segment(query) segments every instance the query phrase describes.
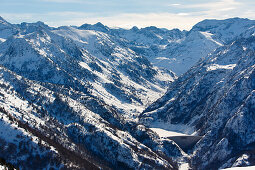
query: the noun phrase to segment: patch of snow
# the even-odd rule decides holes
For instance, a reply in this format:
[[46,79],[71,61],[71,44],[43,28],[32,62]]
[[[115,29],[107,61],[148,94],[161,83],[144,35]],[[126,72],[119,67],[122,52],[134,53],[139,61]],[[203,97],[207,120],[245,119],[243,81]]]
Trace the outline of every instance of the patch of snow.
[[201,34],[205,36],[208,40],[215,42],[217,45],[222,46],[224,45],[218,42],[211,37],[214,35],[208,32],[204,32],[200,31]]
[[5,42],[6,40],[7,39],[0,38],[0,42]]
[[181,164],[179,168],[179,170],[189,170],[190,168],[188,163],[183,163],[185,164]]
[[4,166],[0,165],[0,170],[5,170],[8,169]]
[[162,57],[158,57],[155,59],[160,60],[171,60],[175,61],[176,59],[175,58],[171,59],[173,58]]
[[249,156],[247,154],[243,154],[242,156],[237,159],[233,165],[234,166],[238,166],[246,164],[244,165],[250,165],[249,160],[248,162]]
[[86,64],[88,63],[83,62],[79,62],[79,65],[84,68],[90,70],[88,71],[92,71],[91,68]]
[[[173,81],[174,81],[174,79],[171,75],[167,74],[165,74],[159,71],[159,72],[160,73],[155,76],[158,80],[163,81],[170,81],[168,80]],[[161,91],[164,92],[166,91]]]
[[207,71],[211,71],[219,69],[232,69],[230,70],[235,69],[233,68],[237,65],[235,64],[223,65],[213,64],[207,67]]

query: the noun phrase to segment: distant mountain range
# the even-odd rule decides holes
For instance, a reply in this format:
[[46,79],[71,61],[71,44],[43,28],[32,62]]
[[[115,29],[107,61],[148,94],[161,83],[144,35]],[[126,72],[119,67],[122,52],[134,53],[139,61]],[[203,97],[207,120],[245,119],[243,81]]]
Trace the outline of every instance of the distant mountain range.
[[[253,90],[254,80],[253,73],[255,45],[255,21],[247,19],[235,18],[224,20],[204,20],[197,24],[189,31],[183,31],[176,29],[170,30],[154,27],[123,29],[110,28],[100,23],[94,25],[86,24],[79,27],[74,26],[50,27],[42,22],[30,23],[12,24],[0,17],[0,152],[0,158],[12,166],[24,169],[131,169],[178,169],[184,164],[188,164],[191,169],[215,169],[236,166],[246,166],[255,164],[254,156],[254,127]],[[202,136],[202,138],[192,149],[183,151],[172,139],[160,137],[149,128],[156,125],[163,129],[173,130],[173,126],[184,133]]]

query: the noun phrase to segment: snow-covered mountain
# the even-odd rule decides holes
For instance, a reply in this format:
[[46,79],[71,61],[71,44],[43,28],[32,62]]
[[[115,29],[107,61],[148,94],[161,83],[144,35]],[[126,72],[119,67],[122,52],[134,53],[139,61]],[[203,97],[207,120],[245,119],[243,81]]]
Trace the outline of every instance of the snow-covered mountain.
[[[253,113],[253,72],[255,44],[254,35],[255,22],[251,20],[235,18],[226,20],[205,20],[194,26],[190,31],[170,30],[153,27],[125,29],[110,28],[100,23],[94,25],[86,24],[79,27],[73,26],[64,26],[57,28],[50,27],[42,22],[31,23],[11,24],[0,17],[0,155],[0,159],[22,169],[122,169],[176,169],[189,166],[194,169],[210,169],[249,165],[254,164]],[[165,133],[162,128],[181,131],[187,134],[198,135],[202,137],[192,150],[185,150],[171,139],[155,133],[155,129]],[[177,79],[175,72],[181,76]],[[151,128],[155,125],[160,128]]]
[[14,165],[27,169],[50,168],[50,167],[58,169],[62,167],[98,169],[99,167],[132,168],[141,168],[160,167],[164,169],[173,168],[169,159],[167,160],[157,153],[135,139],[128,131],[124,131],[126,126],[122,119],[117,115],[113,116],[117,112],[110,107],[102,103],[97,99],[71,88],[66,88],[61,85],[28,80],[10,71],[1,66],[0,71],[1,92],[0,93],[0,112],[1,116],[0,141],[1,151],[0,156]]
[[[80,169],[117,168],[147,169],[152,168],[172,169],[177,166],[171,159],[165,156],[181,154],[178,148],[172,151],[161,146],[162,142],[156,134],[142,126],[138,126],[134,121],[137,116],[149,102],[161,96],[170,82],[174,80],[175,75],[169,71],[153,67],[145,57],[138,55],[127,47],[121,44],[112,36],[102,32],[93,30],[83,30],[72,27],[51,28],[41,22],[12,25],[1,19],[4,30],[2,34],[4,39],[0,44],[0,81],[1,85],[0,100],[1,127],[0,138],[0,146],[1,150],[0,157],[17,167],[28,169],[48,168],[76,168]],[[171,141],[165,141],[172,149],[177,146]],[[6,35],[6,30],[16,30],[16,32],[9,31]]]
[[89,90],[92,95],[102,98],[104,102],[115,107],[119,110],[122,110],[123,114],[141,112],[145,104],[158,98],[165,90],[166,85],[175,79],[175,75],[169,71],[160,70],[153,67],[145,57],[136,55],[132,50],[118,43],[116,38],[102,32],[91,30],[82,30],[71,27],[61,27],[57,29],[50,28],[41,22],[31,24],[25,23],[16,26],[21,31],[0,44],[0,63],[11,70],[29,79],[44,82],[48,82],[72,87],[84,91]]
[[[205,57],[210,53],[212,53],[215,49],[232,41],[237,37],[253,26],[255,25],[255,21],[246,19],[236,18],[224,20],[206,20],[202,21],[194,26],[190,31],[171,30],[171,33],[174,33],[175,36],[157,36],[161,37],[163,44],[158,43],[154,37],[155,43],[150,43],[150,44],[146,41],[140,45],[137,45],[136,48],[133,47],[136,52],[147,57],[151,61],[153,65],[171,70],[177,74],[178,76],[184,73],[200,60],[201,58]],[[140,42],[139,37],[137,42]],[[169,30],[167,35],[170,34]]]
[[168,70],[172,70],[172,66],[169,66],[169,61],[172,57],[167,54],[163,52],[170,46],[174,46],[181,43],[184,40],[188,33],[188,31],[182,31],[178,29],[169,30],[155,27],[153,26],[139,29],[135,25],[132,29],[112,28],[112,29],[100,23],[94,24],[96,25],[85,24],[79,27],[79,29],[84,30],[91,30],[98,31],[98,30],[114,37],[122,44],[130,48],[137,54],[145,57],[155,66],[164,68]]
[[177,74],[178,76],[184,73],[200,60],[202,58],[213,52],[215,49],[232,41],[238,36],[242,34],[247,30],[254,25],[255,21],[247,19],[237,18],[230,18],[232,19],[220,20],[204,20],[195,25],[190,31],[182,31],[178,29],[169,30],[150,26],[152,27],[141,28],[133,27],[132,29],[110,28],[100,23],[94,24],[96,25],[85,24],[79,27],[74,27],[80,30],[84,30],[99,31],[116,38],[116,41],[132,50],[137,54],[145,57],[155,66],[169,70],[170,70]]
[[[255,40],[255,27],[250,25],[243,34],[238,33],[234,41],[219,48],[207,57],[194,66],[170,85],[170,87],[165,95],[147,108],[141,116],[141,121],[150,126],[154,124],[170,130],[176,128],[184,133],[202,136],[202,138],[190,152],[191,160],[191,166],[195,169],[213,169],[224,168],[234,166],[247,166],[255,164],[254,155],[254,145],[255,141],[254,134],[255,125],[254,114],[254,88]],[[207,27],[215,29],[213,26],[209,25]],[[242,23],[237,24],[242,27]]]

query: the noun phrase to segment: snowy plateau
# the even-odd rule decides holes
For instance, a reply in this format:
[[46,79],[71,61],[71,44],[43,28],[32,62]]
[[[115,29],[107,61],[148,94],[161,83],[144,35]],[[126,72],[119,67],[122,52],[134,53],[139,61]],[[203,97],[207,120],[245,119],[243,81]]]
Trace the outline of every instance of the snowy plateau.
[[31,23],[11,24],[0,16],[0,169],[142,169],[178,169],[182,170],[225,169],[253,168],[255,162],[255,21],[241,18],[232,18],[224,20],[205,20],[198,23],[189,31],[176,29],[170,30],[154,27],[124,29],[120,28],[110,28],[100,23],[91,25],[51,27],[41,22]]

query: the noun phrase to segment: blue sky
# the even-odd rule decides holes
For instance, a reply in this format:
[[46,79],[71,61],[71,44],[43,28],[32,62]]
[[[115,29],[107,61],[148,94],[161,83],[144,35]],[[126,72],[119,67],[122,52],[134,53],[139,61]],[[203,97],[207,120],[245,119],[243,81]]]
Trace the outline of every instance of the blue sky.
[[125,1],[117,0],[0,0],[0,15],[8,21],[12,23],[31,22],[42,21],[51,26],[72,25],[81,25],[85,23],[89,23],[93,24],[100,21],[102,23],[111,27],[120,27],[129,28],[135,25],[139,27],[154,26],[172,29],[172,28],[189,29],[198,22],[204,19],[223,19],[233,17],[240,17],[244,18],[255,19],[255,0],[194,0],[123,0]]

